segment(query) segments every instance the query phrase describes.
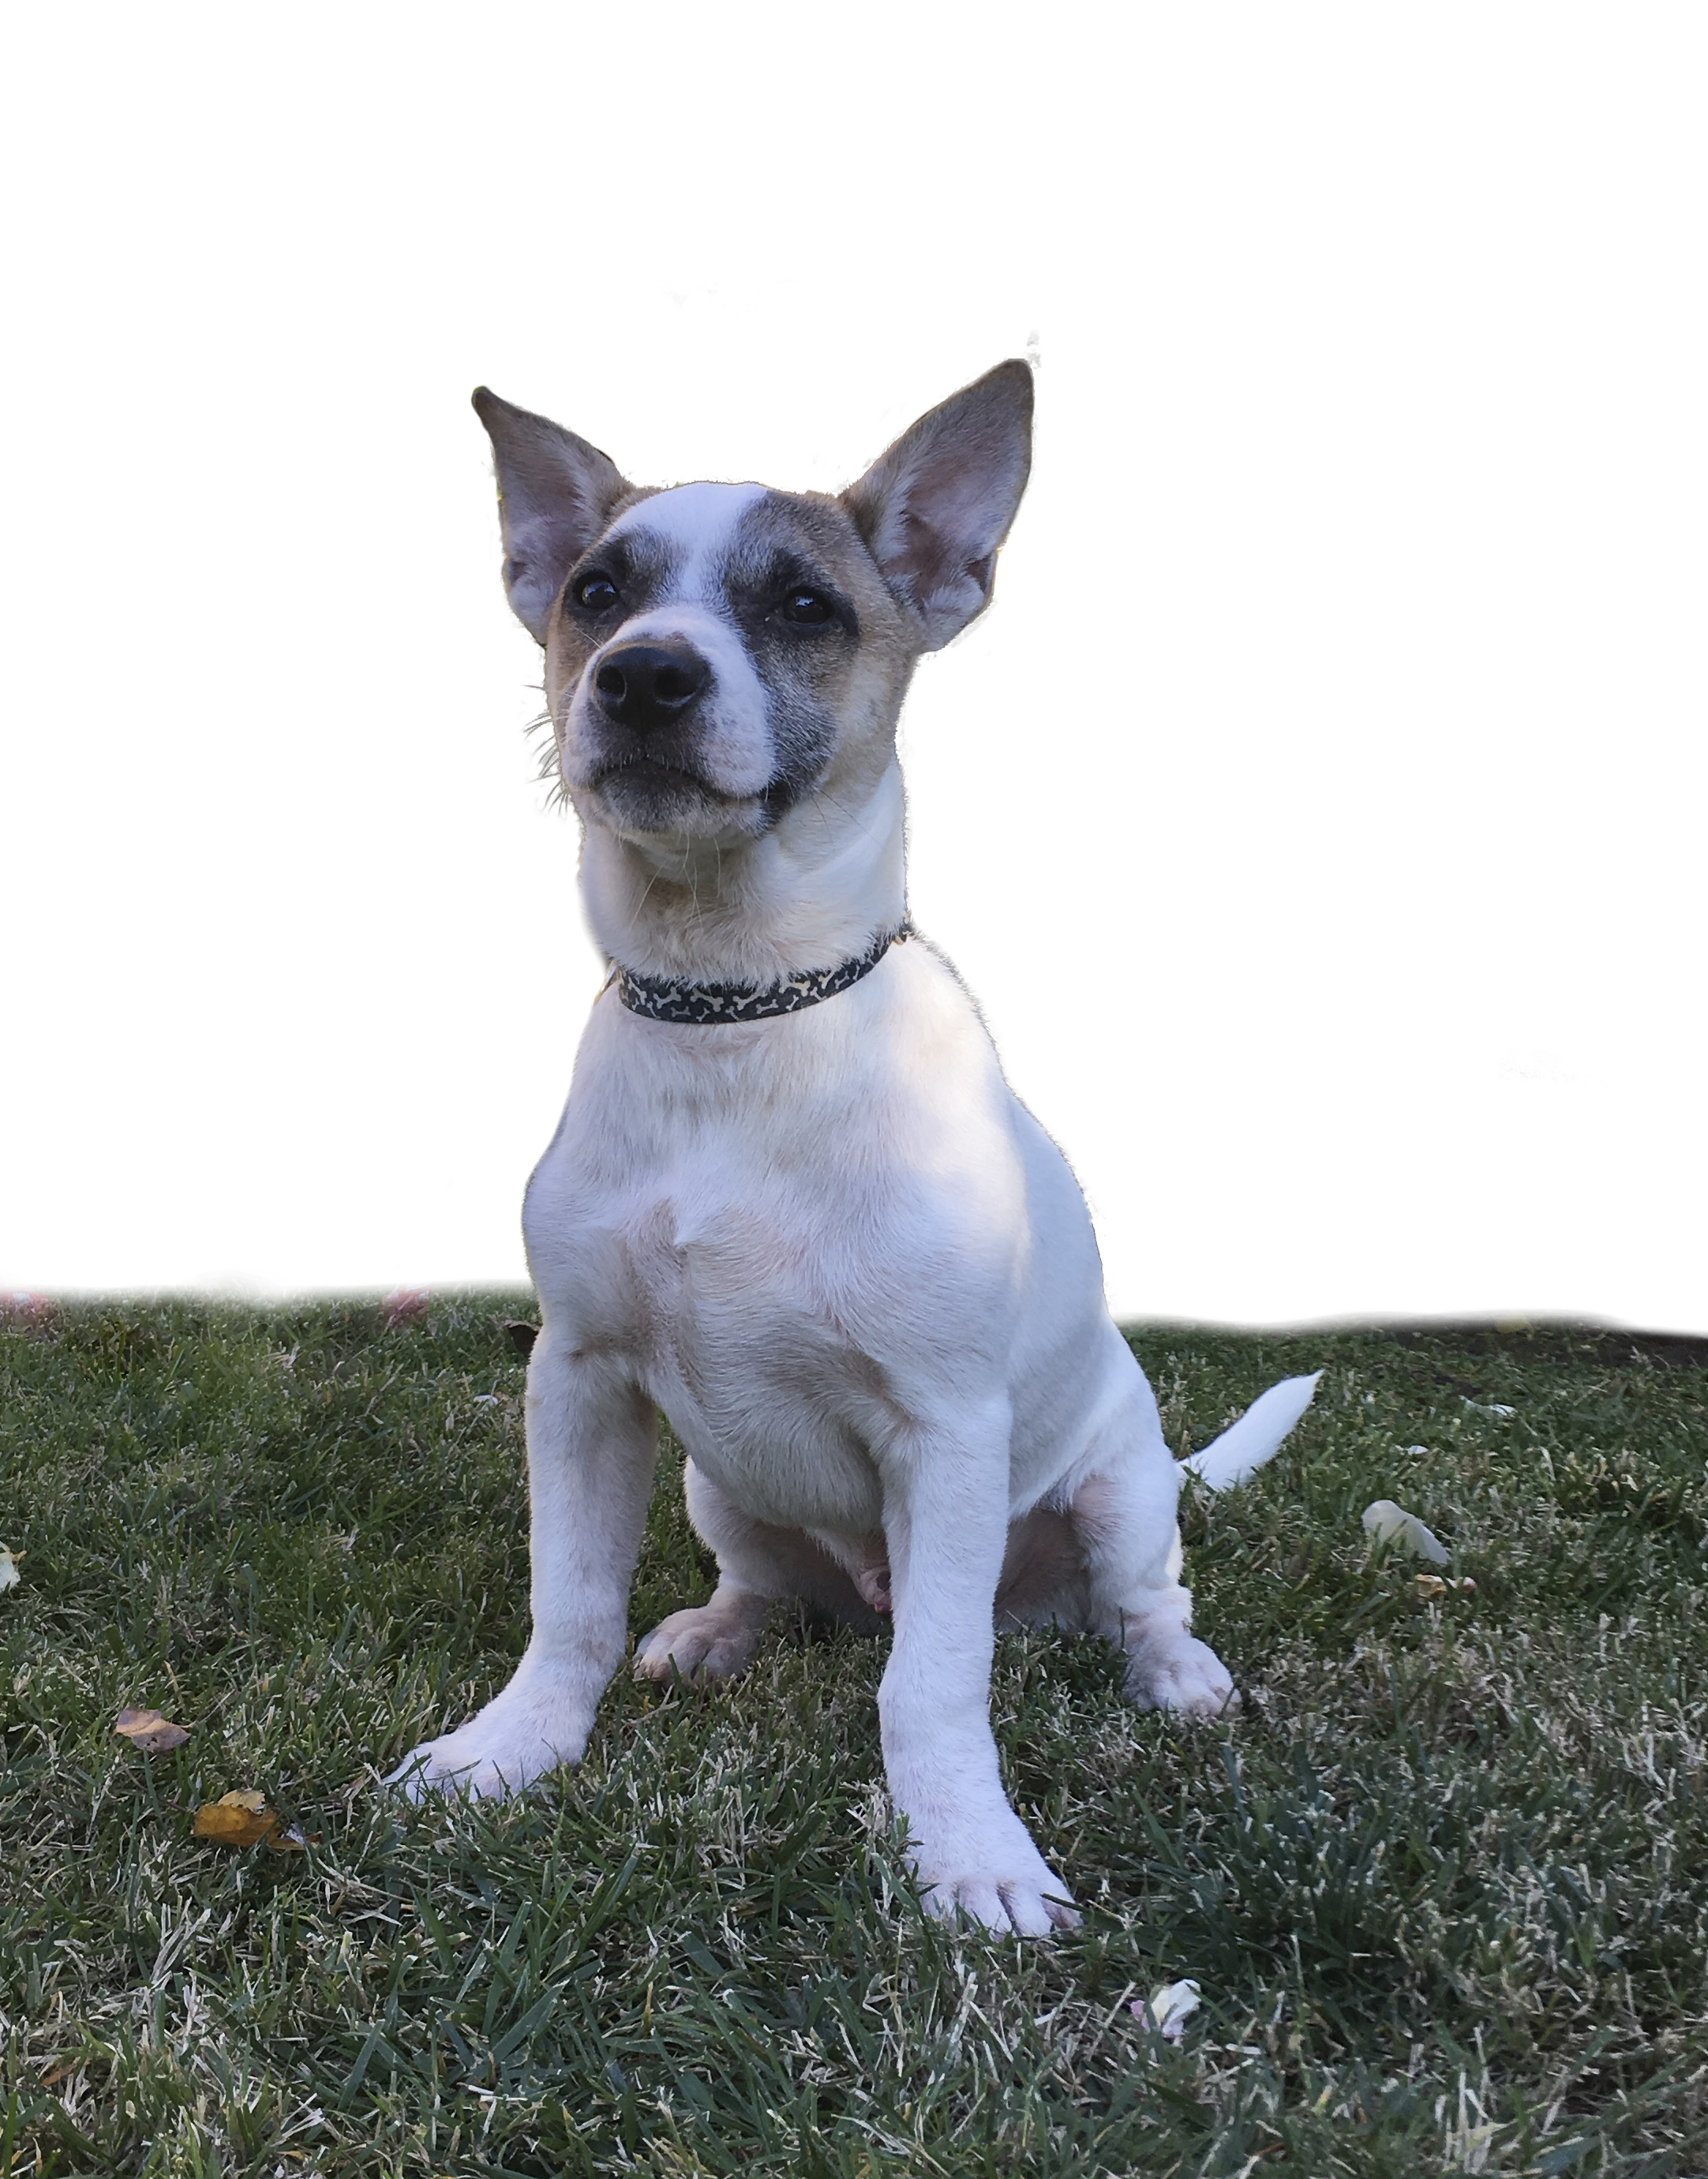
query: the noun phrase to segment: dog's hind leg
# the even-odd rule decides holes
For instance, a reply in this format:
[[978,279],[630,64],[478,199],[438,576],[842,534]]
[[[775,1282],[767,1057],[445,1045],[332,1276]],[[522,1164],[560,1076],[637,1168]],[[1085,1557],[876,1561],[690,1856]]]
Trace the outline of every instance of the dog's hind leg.
[[1176,1514],[1180,1475],[1164,1441],[1148,1384],[1107,1431],[1110,1457],[1095,1463],[1074,1490],[1068,1510],[1085,1562],[1090,1625],[1123,1649],[1128,1660],[1123,1692],[1135,1705],[1216,1716],[1239,1704],[1231,1677],[1214,1651],[1190,1634],[1191,1594],[1179,1581],[1183,1557]]
[[750,1662],[773,1601],[798,1597],[821,1613],[845,1624],[876,1627],[879,1619],[864,1602],[850,1575],[804,1532],[768,1525],[744,1513],[689,1459],[684,1472],[691,1525],[717,1556],[719,1577],[715,1592],[705,1605],[672,1614],[639,1643],[634,1663],[637,1674],[662,1682],[674,1675],[712,1678],[733,1676]]

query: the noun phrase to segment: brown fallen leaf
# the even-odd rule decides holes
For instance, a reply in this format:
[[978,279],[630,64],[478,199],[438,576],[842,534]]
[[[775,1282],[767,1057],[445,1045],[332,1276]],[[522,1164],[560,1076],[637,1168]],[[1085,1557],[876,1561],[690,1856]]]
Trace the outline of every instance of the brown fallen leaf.
[[1431,1599],[1445,1594],[1447,1585],[1443,1578],[1436,1575],[1420,1573],[1414,1578],[1416,1591],[1420,1599]]
[[182,1745],[189,1737],[188,1729],[165,1718],[157,1709],[122,1708],[115,1721],[113,1732],[145,1754],[162,1753]]
[[263,1794],[253,1789],[241,1789],[226,1792],[217,1802],[204,1804],[195,1810],[192,1825],[194,1836],[233,1847],[248,1847],[263,1841],[276,1850],[300,1851],[306,1842],[299,1831],[284,1829],[277,1814],[268,1809]]

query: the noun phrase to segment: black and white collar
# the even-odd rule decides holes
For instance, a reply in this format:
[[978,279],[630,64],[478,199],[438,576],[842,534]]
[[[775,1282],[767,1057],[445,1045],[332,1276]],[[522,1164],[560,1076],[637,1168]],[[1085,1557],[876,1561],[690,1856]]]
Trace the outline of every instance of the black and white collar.
[[623,1006],[650,1019],[690,1025],[753,1022],[800,1011],[844,991],[871,973],[893,946],[911,936],[911,925],[905,920],[897,928],[879,936],[864,952],[828,969],[796,973],[766,986],[711,984],[645,975],[615,964],[612,974]]

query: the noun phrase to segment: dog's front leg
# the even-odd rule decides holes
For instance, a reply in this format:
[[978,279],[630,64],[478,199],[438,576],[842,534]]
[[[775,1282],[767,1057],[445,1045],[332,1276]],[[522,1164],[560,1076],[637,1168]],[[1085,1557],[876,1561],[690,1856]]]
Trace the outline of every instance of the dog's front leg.
[[990,1929],[1038,1935],[1078,1921],[1067,1888],[1045,1863],[1004,1794],[989,1716],[994,1601],[1008,1529],[1008,1414],[1006,1402],[992,1402],[968,1425],[913,1433],[885,1458],[885,1520],[895,1638],[879,1697],[883,1750],[892,1799],[908,1823],[910,1856],[930,1911],[951,1920],[958,1910]]
[[415,1749],[391,1777],[416,1798],[434,1788],[495,1796],[518,1790],[552,1767],[580,1759],[603,1689],[625,1651],[628,1594],[639,1550],[656,1456],[656,1424],[652,1404],[609,1363],[574,1356],[548,1326],[536,1342],[530,1367],[526,1402],[530,1519],[532,1633],[525,1653],[508,1685],[467,1724]]

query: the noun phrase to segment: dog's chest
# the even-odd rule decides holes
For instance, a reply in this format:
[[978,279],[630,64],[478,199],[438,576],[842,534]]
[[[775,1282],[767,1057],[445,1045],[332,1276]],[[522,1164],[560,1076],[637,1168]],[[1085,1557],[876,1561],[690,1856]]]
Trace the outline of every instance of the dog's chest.
[[990,1321],[1015,1242],[1018,1205],[1002,1178],[1013,1143],[983,1073],[946,1097],[942,1068],[922,1073],[933,1094],[916,1098],[892,1066],[863,1069],[859,1050],[892,1051],[894,1039],[864,1038],[832,1068],[728,1073],[687,1093],[682,1079],[623,1062],[634,1041],[625,1035],[601,1051],[596,1024],[557,1143],[536,1176],[524,1221],[541,1299],[580,1347],[612,1355],[660,1405],[697,1461],[753,1513],[792,1524],[862,1529],[875,1518],[876,1483],[870,1448],[914,1419],[920,1384]]
[[[622,1265],[619,1279],[603,1291],[620,1296],[623,1336],[634,1358],[661,1383],[673,1376],[697,1398],[722,1406],[751,1398],[750,1387],[767,1384],[775,1397],[823,1397],[839,1358],[845,1375],[870,1375],[871,1338],[859,1337],[848,1323],[850,1304],[893,1254],[894,1240],[869,1205],[863,1221],[850,1189],[835,1174],[769,1170],[752,1145],[689,1137],[674,1156],[653,1172],[637,1174],[609,1207],[604,1225]],[[858,1254],[849,1240],[865,1225],[865,1254]]]
[[751,1513],[778,1523],[865,1530],[876,1523],[880,1500],[868,1447],[894,1419],[882,1365],[838,1315],[836,1290],[848,1268],[832,1238],[840,1221],[818,1200],[799,1201],[798,1191],[750,1174],[750,1187],[719,1186],[682,1163],[630,1189],[589,1228],[570,1289],[572,1315],[624,1358],[704,1470]]

